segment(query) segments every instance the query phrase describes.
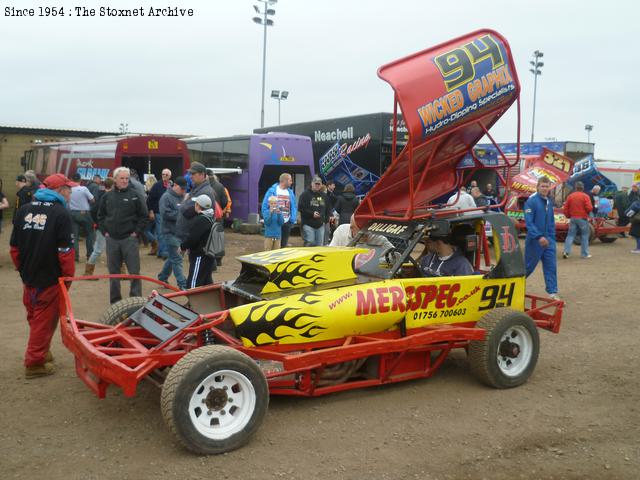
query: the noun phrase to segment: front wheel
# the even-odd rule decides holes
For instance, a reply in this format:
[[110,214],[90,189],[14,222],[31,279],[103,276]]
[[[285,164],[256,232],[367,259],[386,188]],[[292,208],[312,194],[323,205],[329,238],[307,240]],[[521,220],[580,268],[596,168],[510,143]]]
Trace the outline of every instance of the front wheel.
[[485,329],[486,335],[484,340],[475,340],[470,342],[468,355],[472,373],[484,384],[497,388],[510,388],[518,386],[526,382],[535,369],[539,353],[539,336],[537,328],[531,318],[524,313],[507,308],[498,308],[482,317],[476,326]]
[[169,373],[162,388],[161,401],[162,413],[165,421],[178,440],[189,450],[198,454],[221,454],[238,448],[246,443],[261,424],[267,411],[269,396],[267,381],[257,364],[248,356],[229,347],[210,345],[193,350],[176,363]]

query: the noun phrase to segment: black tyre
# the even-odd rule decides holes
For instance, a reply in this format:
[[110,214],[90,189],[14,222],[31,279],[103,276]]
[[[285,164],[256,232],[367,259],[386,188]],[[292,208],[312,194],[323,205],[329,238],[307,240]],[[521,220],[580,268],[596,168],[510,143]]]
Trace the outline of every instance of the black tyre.
[[497,388],[510,388],[518,386],[526,382],[535,369],[539,353],[539,336],[537,328],[531,318],[524,313],[507,308],[498,308],[486,314],[476,325],[486,330],[485,340],[471,341],[469,346],[468,357],[472,373],[484,384]]
[[238,448],[247,443],[263,421],[269,402],[269,393],[266,379],[259,367],[250,357],[229,347],[214,345],[199,348],[187,354],[171,369],[162,388],[161,405],[164,420],[178,440],[189,450],[197,454],[221,454]]
[[123,299],[111,305],[102,315],[99,320],[100,323],[108,325],[116,325],[127,319],[135,312],[147,303],[148,299],[145,297],[131,297],[129,298]]
[[598,237],[601,242],[607,244],[612,243],[616,241],[618,237],[616,236],[605,235],[603,236]]
[[[589,223],[589,241],[590,245],[594,241],[595,237],[595,229],[593,225]],[[574,245],[581,245],[581,232],[578,230],[574,239]]]

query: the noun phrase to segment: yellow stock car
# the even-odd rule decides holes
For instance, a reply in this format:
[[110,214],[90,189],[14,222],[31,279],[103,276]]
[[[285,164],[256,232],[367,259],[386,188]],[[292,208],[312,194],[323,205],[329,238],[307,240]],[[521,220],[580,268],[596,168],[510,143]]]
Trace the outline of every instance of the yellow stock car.
[[[161,403],[164,420],[181,443],[192,452],[206,454],[226,452],[245,444],[264,419],[270,395],[311,396],[432,376],[453,348],[466,349],[472,372],[484,383],[497,388],[515,387],[526,381],[535,369],[539,350],[538,328],[559,331],[563,302],[526,295],[524,260],[514,227],[505,215],[498,213],[473,213],[485,207],[454,210],[458,197],[447,210],[437,203],[470,180],[478,169],[494,169],[504,191],[514,163],[501,154],[495,161],[473,148],[518,98],[520,87],[507,40],[495,31],[481,29],[382,66],[377,74],[395,90],[391,163],[381,178],[373,185],[354,214],[359,224],[366,225],[347,248],[291,248],[240,257],[241,273],[235,281],[145,298],[127,299],[113,305],[98,323],[75,319],[66,285],[75,278],[59,279],[64,301],[61,310],[62,340],[75,356],[77,373],[98,396],[105,397],[108,385],[117,384],[127,396],[134,396],[138,383],[145,377],[162,386]],[[420,269],[421,241],[427,235],[450,236],[472,264],[474,273],[467,276],[424,278]],[[486,237],[485,222],[491,222],[492,252]],[[397,138],[404,138],[404,148],[398,153]]]
[[[308,396],[432,376],[452,348],[466,348],[472,372],[484,383],[497,388],[515,387],[526,381],[535,368],[539,349],[538,327],[558,332],[563,303],[525,295],[524,261],[513,225],[504,214],[485,213],[468,216],[407,222],[375,221],[357,234],[350,247],[289,248],[238,257],[243,266],[237,280],[173,293],[126,299],[109,307],[100,324],[74,319],[66,284],[61,280],[65,302],[61,325],[63,342],[75,355],[78,375],[102,398],[110,384],[119,385],[127,396],[134,396],[138,382],[147,376],[162,385],[162,411],[166,422],[186,448],[200,454],[223,453],[246,443],[265,415],[270,394]],[[451,236],[475,268],[474,275],[423,278],[419,264],[424,236]],[[493,225],[493,253],[483,232],[486,220]]]

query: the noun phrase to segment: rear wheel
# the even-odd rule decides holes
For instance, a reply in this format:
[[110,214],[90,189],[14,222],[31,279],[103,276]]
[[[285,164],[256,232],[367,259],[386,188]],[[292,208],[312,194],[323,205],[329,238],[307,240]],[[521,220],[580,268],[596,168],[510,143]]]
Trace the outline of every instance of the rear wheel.
[[267,411],[269,396],[267,381],[257,364],[248,356],[229,347],[212,345],[202,347],[187,354],[171,369],[163,386],[161,397],[162,413],[165,421],[178,440],[189,450],[198,454],[221,454],[238,448],[246,443],[259,427]]
[[539,352],[539,336],[537,328],[531,318],[524,313],[507,308],[500,308],[487,313],[476,325],[486,330],[486,336],[484,340],[475,340],[470,342],[468,354],[470,366],[473,374],[484,384],[497,388],[509,388],[518,386],[526,382],[535,369]]
[[613,236],[606,235],[598,237],[601,242],[604,243],[612,243],[616,241],[618,237],[617,236]]
[[134,313],[141,308],[147,303],[148,299],[144,297],[132,297],[123,299],[111,305],[102,315],[99,320],[100,323],[108,325],[116,325],[129,318]]

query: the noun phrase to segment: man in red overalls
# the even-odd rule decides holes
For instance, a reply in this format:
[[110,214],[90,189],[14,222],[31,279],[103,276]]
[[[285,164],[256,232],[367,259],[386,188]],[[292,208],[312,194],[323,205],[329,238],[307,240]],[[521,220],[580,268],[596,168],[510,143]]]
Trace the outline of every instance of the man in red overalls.
[[16,213],[10,243],[11,256],[23,282],[23,302],[25,306],[30,330],[24,361],[26,379],[50,375],[54,372],[53,358],[50,352],[50,344],[56,329],[59,315],[59,295],[58,276],[73,276],[75,272],[74,253],[71,230],[71,218],[67,205],[72,187],[77,185],[61,174],[53,174],[43,181],[45,187],[36,191],[31,202],[22,206]]

